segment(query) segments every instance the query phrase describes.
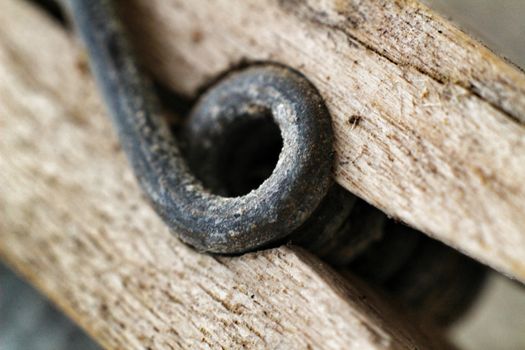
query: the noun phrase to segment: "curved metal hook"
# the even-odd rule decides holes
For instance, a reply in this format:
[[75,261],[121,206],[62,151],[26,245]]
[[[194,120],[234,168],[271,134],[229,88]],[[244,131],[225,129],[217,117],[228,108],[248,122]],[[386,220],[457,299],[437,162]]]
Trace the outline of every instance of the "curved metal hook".
[[332,162],[332,133],[329,114],[316,89],[302,76],[288,69],[276,67],[256,67],[234,75],[219,84],[211,92],[221,110],[209,109],[207,113],[244,113],[254,106],[262,106],[269,109],[281,130],[284,146],[274,172],[261,186],[244,196],[229,198],[212,194],[191,174],[175,139],[161,114],[158,101],[152,93],[151,82],[140,72],[111,2],[107,0],[70,0],[71,8],[78,28],[86,44],[94,73],[101,88],[124,149],[139,181],[158,213],[182,240],[201,250],[219,253],[238,253],[257,248],[284,237],[296,229],[312,214],[329,188]]

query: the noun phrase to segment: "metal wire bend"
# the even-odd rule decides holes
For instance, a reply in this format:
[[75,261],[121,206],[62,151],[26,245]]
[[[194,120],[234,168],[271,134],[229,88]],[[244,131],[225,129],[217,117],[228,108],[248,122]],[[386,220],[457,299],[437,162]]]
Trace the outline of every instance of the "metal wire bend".
[[[269,109],[280,128],[283,139],[283,148],[276,167],[271,176],[258,188],[244,196],[228,198],[212,194],[190,173],[176,141],[161,113],[158,101],[152,92],[151,83],[139,69],[111,1],[105,0],[70,0],[71,9],[78,29],[87,47],[93,72],[102,91],[125,152],[143,189],[159,214],[181,239],[200,250],[218,253],[238,253],[261,247],[286,236],[299,227],[316,209],[331,184],[330,175],[333,158],[332,151],[332,133],[329,114],[316,89],[303,77],[292,70],[273,66],[252,68],[232,76],[216,86],[211,93],[221,105],[221,113],[244,113],[255,105]],[[208,113],[214,113],[213,107]]]

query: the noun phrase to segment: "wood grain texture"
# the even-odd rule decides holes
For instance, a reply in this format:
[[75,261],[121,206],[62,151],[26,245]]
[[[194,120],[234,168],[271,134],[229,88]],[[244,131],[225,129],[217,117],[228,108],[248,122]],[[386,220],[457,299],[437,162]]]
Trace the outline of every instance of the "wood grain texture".
[[229,68],[255,61],[275,61],[298,69],[316,85],[325,99],[332,114],[336,137],[337,161],[334,174],[340,184],[389,214],[506,273],[525,282],[525,125],[525,75],[414,0],[325,0],[321,1],[277,0],[193,0],[136,0],[123,2],[121,8],[145,63],[157,78],[180,93],[191,95]]
[[245,348],[300,349],[438,349],[447,348],[437,338],[426,336],[415,323],[401,317],[357,280],[347,283],[318,260],[297,248],[286,247],[230,258],[198,254],[173,237],[165,226],[145,201],[121,152],[86,65],[85,57],[73,38],[44,15],[25,2],[17,0],[0,0],[0,209],[0,256],[58,304],[104,346],[115,349]]

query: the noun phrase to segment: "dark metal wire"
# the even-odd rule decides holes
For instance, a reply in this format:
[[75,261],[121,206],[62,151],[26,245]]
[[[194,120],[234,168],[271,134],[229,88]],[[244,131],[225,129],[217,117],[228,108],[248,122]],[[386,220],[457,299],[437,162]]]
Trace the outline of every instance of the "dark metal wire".
[[[265,149],[272,143],[279,145],[279,140],[271,136],[276,130],[269,128],[272,124],[268,111],[260,104],[239,112],[231,107],[239,101],[229,87],[234,86],[242,86],[239,81],[253,78],[255,71],[269,69],[256,67],[245,71],[231,73],[201,96],[180,131],[184,154],[192,171],[205,185],[215,192],[226,196],[239,192],[238,187],[250,188],[242,185],[246,180],[243,174],[251,157],[257,161],[256,167],[267,166],[260,180],[264,180],[266,174],[271,173],[275,165],[261,163],[257,156],[274,150]],[[366,248],[369,243],[381,237],[381,229],[386,217],[380,211],[360,200],[337,184],[333,183],[329,190],[315,210],[305,222],[286,238],[302,246],[335,265],[345,265]],[[233,159],[232,154],[240,154]]]
[[142,187],[159,214],[181,239],[200,250],[219,253],[238,253],[257,248],[287,236],[296,229],[310,216],[326,193],[331,183],[330,174],[332,163],[332,131],[328,112],[315,88],[299,74],[285,68],[269,67],[251,69],[214,90],[218,99],[231,114],[243,113],[256,105],[268,108],[281,129],[284,146],[275,171],[259,188],[241,197],[227,198],[210,193],[190,172],[177,143],[161,113],[149,81],[140,71],[111,1],[107,0],[69,0],[75,22],[86,45],[93,70],[110,111],[124,149]]

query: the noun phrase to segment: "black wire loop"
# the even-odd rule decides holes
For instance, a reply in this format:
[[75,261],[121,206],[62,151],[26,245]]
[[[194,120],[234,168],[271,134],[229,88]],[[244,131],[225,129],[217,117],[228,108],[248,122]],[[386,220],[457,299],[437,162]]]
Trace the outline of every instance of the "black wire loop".
[[272,175],[256,189],[241,197],[225,197],[210,193],[190,171],[177,142],[161,112],[158,101],[147,77],[140,71],[111,0],[70,0],[70,6],[78,29],[86,45],[92,68],[107,104],[125,152],[142,187],[158,213],[181,239],[200,250],[218,253],[239,253],[261,247],[287,236],[305,222],[318,206],[331,184],[330,173],[333,160],[332,143],[332,132],[329,114],[317,90],[301,75],[289,69],[273,66],[254,67],[233,75],[221,82],[208,93],[207,104],[195,107],[211,116],[219,114],[226,118],[264,108],[269,110],[281,131],[284,145]]

